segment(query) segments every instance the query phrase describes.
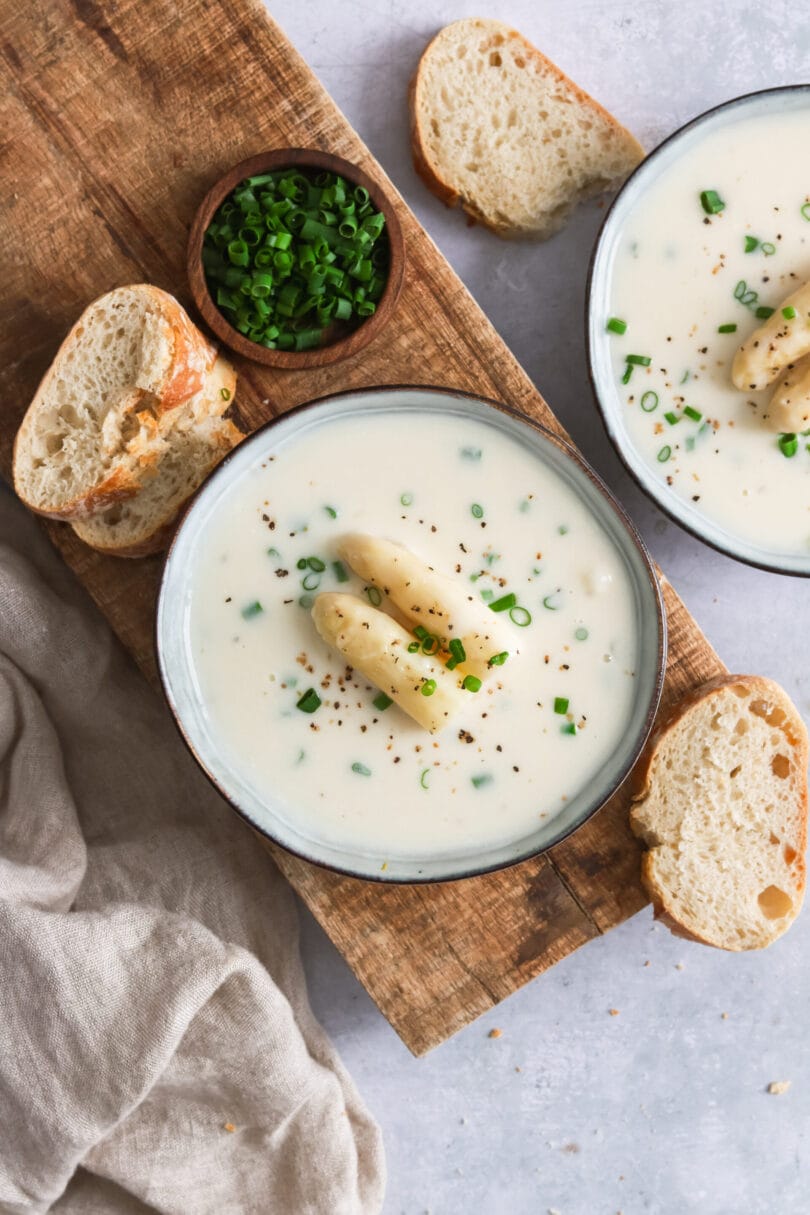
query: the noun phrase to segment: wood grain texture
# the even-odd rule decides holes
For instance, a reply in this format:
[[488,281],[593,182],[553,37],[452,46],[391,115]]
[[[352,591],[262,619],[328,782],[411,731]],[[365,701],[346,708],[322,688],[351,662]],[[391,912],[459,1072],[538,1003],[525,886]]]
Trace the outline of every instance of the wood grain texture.
[[[239,364],[238,420],[246,430],[304,400],[341,389],[397,382],[435,383],[501,399],[563,434],[547,406],[350,127],[256,0],[36,0],[26,5],[0,0],[0,46],[5,84],[0,99],[0,282],[0,468],[8,475],[14,431],[61,338],[89,300],[117,284],[149,280],[188,301],[183,264],[189,225],[202,196],[232,163],[266,149],[285,145],[320,147],[357,163],[392,194],[407,246],[406,281],[395,313],[383,334],[357,355],[333,366],[293,372]],[[638,845],[628,830],[626,787],[582,829],[546,856],[488,877],[428,887],[383,887],[333,875],[276,850],[275,858],[411,1051],[423,1053],[589,939],[622,921],[646,902],[638,879]],[[91,552],[64,525],[46,524],[53,540],[152,682],[156,680],[151,626],[161,560],[125,562]],[[664,585],[671,633],[665,703],[724,669],[671,587]]]

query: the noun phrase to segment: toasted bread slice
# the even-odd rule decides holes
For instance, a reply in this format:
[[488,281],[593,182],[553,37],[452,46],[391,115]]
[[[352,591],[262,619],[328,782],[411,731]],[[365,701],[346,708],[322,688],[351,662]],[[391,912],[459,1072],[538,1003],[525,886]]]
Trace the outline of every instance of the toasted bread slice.
[[142,557],[160,551],[168,545],[183,507],[216,465],[244,436],[231,421],[220,417],[233,401],[237,377],[227,359],[219,357],[200,392],[173,411],[170,423],[164,418],[162,429],[165,447],[155,467],[155,474],[134,496],[88,518],[73,521],[73,528],[80,539],[97,550],[120,557]]
[[149,476],[166,445],[160,420],[202,389],[216,357],[216,350],[196,328],[176,300],[156,287],[142,284],[114,289],[90,305],[66,337],[24,417],[14,445],[14,482],[18,495],[33,511],[59,519],[87,516],[135,494]]
[[619,185],[645,155],[640,144],[623,126],[516,31],[498,21],[472,18],[454,22],[437,33],[422,55],[409,92],[413,159],[417,171],[432,191],[451,207],[460,202],[466,212],[502,236],[546,239],[560,228],[577,201]]
[[639,790],[631,811],[631,827],[649,848],[642,858],[642,878],[657,913],[676,933],[730,951],[764,948],[788,929],[802,906],[806,877],[808,736],[804,723],[785,692],[770,680],[753,676],[727,676],[706,683],[680,705],[653,738],[639,772]]

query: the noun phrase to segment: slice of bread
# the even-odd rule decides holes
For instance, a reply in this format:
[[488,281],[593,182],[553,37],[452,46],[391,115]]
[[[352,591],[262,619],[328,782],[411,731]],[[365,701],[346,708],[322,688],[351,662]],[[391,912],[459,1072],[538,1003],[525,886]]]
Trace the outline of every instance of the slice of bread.
[[642,858],[642,878],[657,913],[676,933],[726,950],[762,949],[786,931],[801,909],[806,878],[808,736],[804,723],[785,692],[770,680],[753,676],[727,676],[706,683],[677,707],[652,740],[639,770],[639,790],[631,811],[631,827],[649,848]]
[[623,126],[516,31],[497,21],[471,18],[454,22],[437,33],[421,57],[409,91],[412,146],[415,169],[431,190],[451,207],[459,202],[467,213],[501,235],[545,239],[561,228],[575,204],[588,196],[618,186],[645,156],[641,145]]
[[33,511],[56,518],[84,517],[137,493],[165,448],[160,419],[201,390],[216,358],[216,350],[196,328],[173,297],[153,286],[142,284],[115,289],[92,303],[67,335],[25,415],[14,444],[14,485],[19,496]]
[[217,463],[244,437],[234,424],[221,416],[233,400],[236,382],[234,370],[226,359],[219,357],[200,392],[173,411],[171,417],[162,420],[161,433],[166,445],[154,469],[154,476],[133,496],[87,518],[73,521],[74,530],[81,540],[97,550],[120,557],[140,557],[161,551],[170,543],[181,510]]

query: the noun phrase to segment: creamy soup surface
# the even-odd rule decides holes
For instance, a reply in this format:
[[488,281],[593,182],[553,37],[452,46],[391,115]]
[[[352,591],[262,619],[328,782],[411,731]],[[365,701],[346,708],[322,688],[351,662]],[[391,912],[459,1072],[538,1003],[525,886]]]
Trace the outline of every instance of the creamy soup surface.
[[[610,314],[628,324],[624,335],[606,332],[599,339],[609,343],[629,441],[673,491],[733,535],[771,552],[810,554],[810,434],[783,441],[763,419],[773,387],[760,392],[741,392],[732,385],[730,369],[736,350],[763,322],[762,309],[779,308],[784,298],[810,279],[810,167],[802,149],[810,148],[810,108],[796,112],[742,117],[683,152],[643,193],[624,222],[612,272]],[[720,213],[707,215],[699,196],[713,190],[725,205]],[[627,364],[627,354],[651,358],[650,366]]]
[[[351,850],[417,858],[482,849],[529,835],[593,778],[624,738],[634,698],[638,637],[632,586],[621,556],[570,487],[513,439],[485,423],[418,412],[339,419],[291,438],[258,462],[222,495],[193,557],[189,616],[190,646],[199,690],[222,756],[263,798],[280,800],[287,818],[311,837]],[[315,594],[337,590],[367,597],[366,585],[346,567],[335,567],[340,536],[357,531],[395,540],[490,603],[512,591],[522,609],[506,622],[511,640],[508,659],[487,676],[480,691],[465,693],[463,709],[435,736],[418,727],[395,703],[380,711],[372,702],[379,693],[317,635],[309,612]],[[323,703],[310,715],[297,706],[312,688]]]

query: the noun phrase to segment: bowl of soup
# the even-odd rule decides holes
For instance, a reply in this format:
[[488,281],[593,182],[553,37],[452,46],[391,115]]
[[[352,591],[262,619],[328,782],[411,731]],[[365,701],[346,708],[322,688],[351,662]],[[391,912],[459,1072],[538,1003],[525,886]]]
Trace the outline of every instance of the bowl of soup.
[[[621,459],[642,488],[676,521],[712,546],[747,563],[778,572],[810,576],[810,391],[790,409],[776,407],[791,376],[810,382],[810,313],[800,291],[810,280],[810,178],[801,150],[810,144],[810,86],[793,86],[748,95],[717,107],[684,126],[649,155],[619,193],[605,219],[592,259],[588,297],[587,335],[592,383],[607,431]],[[763,361],[768,350],[774,356],[763,374],[747,376],[740,369]]]
[[622,783],[640,752],[658,707],[665,663],[666,631],[659,584],[644,545],[607,488],[563,440],[503,406],[453,391],[411,387],[355,390],[301,406],[267,424],[234,450],[208,479],[185,517],[166,560],[157,612],[158,664],[168,702],[190,749],[215,785],[255,830],[310,861],[359,877],[387,881],[447,880],[506,866],[552,846],[589,818]]

